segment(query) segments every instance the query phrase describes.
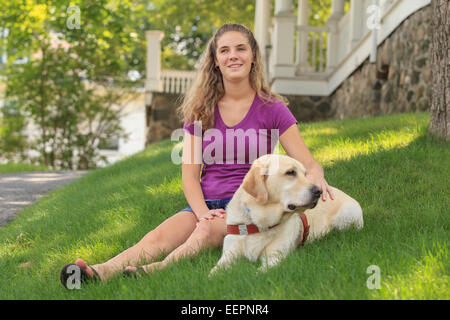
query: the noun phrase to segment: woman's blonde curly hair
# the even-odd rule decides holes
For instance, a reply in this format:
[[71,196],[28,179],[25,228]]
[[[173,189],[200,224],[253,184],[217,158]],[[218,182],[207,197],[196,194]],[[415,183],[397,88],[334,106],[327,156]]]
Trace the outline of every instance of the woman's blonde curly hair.
[[215,57],[219,38],[225,33],[231,31],[235,31],[240,32],[246,36],[250,45],[253,55],[253,62],[250,74],[250,84],[260,98],[267,102],[273,102],[275,99],[283,101],[287,106],[288,101],[283,97],[271,91],[264,78],[263,71],[263,66],[259,47],[253,34],[250,29],[243,25],[232,23],[226,23],[218,29],[208,43],[195,80],[185,96],[182,104],[177,110],[181,117],[185,123],[191,124],[195,121],[201,121],[202,125],[202,130],[204,131],[214,126],[214,113],[215,107],[220,100],[225,94],[222,75],[219,69],[215,67]]

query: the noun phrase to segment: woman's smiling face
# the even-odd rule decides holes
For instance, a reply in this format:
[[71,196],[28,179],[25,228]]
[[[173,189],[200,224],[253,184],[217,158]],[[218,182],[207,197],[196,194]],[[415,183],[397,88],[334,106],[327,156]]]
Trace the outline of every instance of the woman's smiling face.
[[253,53],[247,37],[239,31],[230,31],[225,33],[218,39],[217,43],[216,58],[215,60],[216,66],[219,66],[221,72],[224,80],[231,81],[241,80],[249,77],[249,74],[252,66],[253,58]]

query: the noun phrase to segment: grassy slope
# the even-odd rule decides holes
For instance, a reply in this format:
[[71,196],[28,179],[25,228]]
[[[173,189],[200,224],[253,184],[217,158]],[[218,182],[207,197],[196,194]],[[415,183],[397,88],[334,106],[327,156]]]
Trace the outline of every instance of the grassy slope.
[[[103,262],[132,245],[163,220],[186,205],[181,185],[181,169],[170,161],[174,143],[167,140],[153,145],[141,153],[108,168],[96,171],[65,187],[41,199],[36,205],[26,208],[14,222],[0,230],[0,299],[370,299],[374,298],[397,299],[449,299],[448,282],[449,268],[447,242],[449,238],[448,199],[450,149],[448,144],[430,139],[426,134],[429,114],[408,114],[356,120],[334,121],[300,125],[301,132],[316,159],[324,165],[328,182],[350,194],[360,202],[364,211],[365,227],[360,231],[333,232],[321,239],[298,250],[279,266],[265,274],[255,274],[258,265],[241,259],[235,267],[219,274],[211,280],[206,277],[221,255],[219,250],[207,250],[194,259],[182,261],[152,275],[138,280],[117,278],[105,284],[92,284],[80,290],[67,291],[59,282],[59,272],[62,266],[80,256],[92,264]],[[367,269],[371,265],[377,265],[381,272],[381,290],[369,290],[366,285]]]

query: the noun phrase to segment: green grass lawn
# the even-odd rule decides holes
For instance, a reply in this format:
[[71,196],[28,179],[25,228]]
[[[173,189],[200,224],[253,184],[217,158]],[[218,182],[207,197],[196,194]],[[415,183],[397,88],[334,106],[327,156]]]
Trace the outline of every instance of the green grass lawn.
[[38,166],[20,163],[8,163],[6,164],[0,164],[0,174],[14,173],[19,172],[44,171],[46,171],[51,170],[50,169],[44,166]]
[[[210,280],[207,274],[220,258],[221,250],[206,250],[194,259],[185,259],[165,269],[139,279],[115,278],[106,283],[93,283],[76,290],[67,290],[59,283],[59,273],[62,266],[80,257],[92,264],[103,262],[139,241],[146,233],[168,217],[186,206],[181,184],[181,166],[171,163],[171,152],[176,143],[167,140],[151,145],[144,151],[110,167],[94,171],[71,184],[44,197],[36,204],[27,208],[10,224],[0,229],[0,299],[450,299],[448,285],[450,266],[448,257],[449,221],[450,149],[448,143],[437,141],[427,136],[429,113],[420,113],[376,117],[356,120],[332,121],[300,125],[301,133],[316,159],[324,166],[327,181],[357,199],[363,208],[365,224],[362,230],[334,231],[315,242],[298,249],[279,266],[263,274],[256,273],[259,264],[242,259],[231,269],[219,273]],[[372,265],[379,266],[381,289],[369,289],[367,268]]]

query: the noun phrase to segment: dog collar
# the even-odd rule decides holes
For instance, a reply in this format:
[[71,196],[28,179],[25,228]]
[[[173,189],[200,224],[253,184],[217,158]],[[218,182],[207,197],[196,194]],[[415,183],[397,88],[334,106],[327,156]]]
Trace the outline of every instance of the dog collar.
[[[227,234],[244,235],[252,234],[261,232],[261,230],[254,224],[241,224],[237,225],[227,225]],[[308,238],[310,226],[309,226],[306,215],[302,212],[300,215],[302,221],[303,227],[303,234],[302,239],[300,245],[303,246],[307,239]],[[278,225],[277,223],[276,225],[269,227],[269,229],[270,229]]]
[[[240,224],[238,225],[227,225],[227,234],[247,235],[250,234],[258,233],[266,230],[261,230],[254,224]],[[245,204],[244,207],[249,214],[250,210]],[[269,227],[269,229],[270,229],[278,225],[277,223],[276,225]]]
[[[259,230],[258,226],[254,224],[228,224],[227,227],[227,234],[233,234],[244,235],[256,233],[262,232]],[[303,236],[300,245],[303,246],[308,238],[309,232],[309,228],[308,219],[307,219],[305,214],[303,213],[299,215],[302,220],[303,228]],[[275,225],[268,228],[271,229],[277,226],[278,224]]]
[[303,213],[302,212],[300,216],[302,221],[303,227],[303,235],[302,240],[300,245],[303,246],[306,241],[309,234],[309,231],[310,227],[308,223],[306,215]]
[[[227,225],[227,234],[247,235],[261,232],[266,230],[261,230],[254,224],[242,224],[238,225]],[[279,224],[276,224],[276,225],[269,227],[269,229],[273,228]]]

